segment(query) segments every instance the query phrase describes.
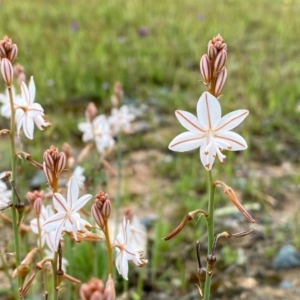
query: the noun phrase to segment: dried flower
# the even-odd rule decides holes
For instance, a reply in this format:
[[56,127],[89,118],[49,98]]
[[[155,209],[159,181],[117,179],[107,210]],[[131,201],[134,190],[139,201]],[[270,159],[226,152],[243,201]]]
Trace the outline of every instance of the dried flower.
[[169,149],[173,151],[183,152],[195,149],[200,147],[200,159],[203,165],[207,170],[211,170],[212,167],[217,156],[222,163],[226,157],[222,152],[223,150],[238,151],[247,149],[247,144],[243,137],[236,133],[229,131],[237,126],[246,118],[249,113],[247,110],[237,110],[226,115],[221,118],[221,107],[217,99],[208,92],[204,92],[200,98],[197,105],[197,117],[186,111],[177,110],[175,114],[179,121],[188,131],[176,136],[169,145]]

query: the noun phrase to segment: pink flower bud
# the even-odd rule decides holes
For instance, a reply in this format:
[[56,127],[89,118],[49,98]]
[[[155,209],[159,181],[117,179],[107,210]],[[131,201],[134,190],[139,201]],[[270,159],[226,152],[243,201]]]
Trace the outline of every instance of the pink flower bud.
[[225,50],[221,50],[217,55],[217,56],[214,63],[214,68],[217,72],[221,71],[225,64],[227,57],[227,52]]
[[55,173],[58,175],[60,175],[63,171],[65,169],[66,163],[66,156],[64,152],[60,152],[59,155],[55,168]]
[[211,64],[209,58],[207,54],[205,54],[201,57],[200,64],[200,71],[205,83],[207,84],[208,83],[211,81]]
[[7,56],[10,61],[13,62],[14,62],[16,58],[18,53],[18,49],[16,44],[12,44],[12,46]]
[[2,58],[1,63],[1,72],[4,80],[6,84],[6,85],[10,87],[12,85],[13,77],[13,68],[11,62],[6,58]]
[[45,161],[43,164],[43,170],[49,185],[52,187],[52,186],[54,182],[54,175],[52,170],[51,170],[47,167]]
[[215,45],[209,44],[208,45],[208,57],[212,60],[214,60],[216,58],[217,54],[217,49],[213,46]]
[[116,299],[115,286],[114,281],[110,273],[109,276],[109,277],[106,283],[104,294],[104,299],[109,300],[114,300]]
[[54,171],[54,169],[55,165],[54,160],[51,154],[47,149],[44,153],[43,160],[44,158],[44,163],[48,169],[51,169],[49,170]]
[[104,218],[107,219],[109,218],[111,211],[111,204],[109,200],[108,200],[104,202],[102,209],[102,213]]
[[225,67],[224,67],[222,71],[219,72],[216,80],[215,89],[215,96],[218,97],[220,95],[224,85],[226,81],[227,75],[227,71]]
[[103,228],[105,224],[104,223],[104,219],[102,215],[101,210],[98,209],[96,205],[97,204],[93,204],[91,208],[91,213],[95,221],[100,228]]
[[94,103],[92,102],[90,102],[87,107],[85,111],[85,115],[87,120],[90,122],[92,122],[96,116],[97,112],[97,109]]

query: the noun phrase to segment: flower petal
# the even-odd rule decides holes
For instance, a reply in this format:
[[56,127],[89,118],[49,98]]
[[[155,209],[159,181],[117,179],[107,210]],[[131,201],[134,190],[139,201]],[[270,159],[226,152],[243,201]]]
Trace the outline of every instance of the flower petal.
[[80,210],[92,197],[92,195],[90,194],[86,194],[81,197],[74,203],[73,204],[72,208],[72,212],[75,212]]
[[189,131],[196,133],[198,133],[205,132],[205,128],[200,124],[196,116],[188,112],[180,110],[176,110],[175,114],[178,120],[181,124],[184,127]]
[[200,149],[200,159],[203,165],[208,171],[211,170],[215,160],[216,154],[215,148],[214,147],[209,148],[209,152],[206,152],[208,146],[206,142]]
[[33,119],[26,114],[25,115],[23,119],[23,130],[26,137],[30,139],[33,139],[34,126],[34,122]]
[[52,216],[47,220],[45,222],[42,227],[46,232],[50,232],[55,230],[59,227],[61,223],[64,223],[65,219],[65,214],[61,212],[58,213]]
[[60,194],[58,193],[54,193],[53,198],[53,204],[55,209],[59,212],[61,212],[65,214],[69,209],[68,204],[64,197]]
[[34,102],[36,90],[35,85],[33,78],[33,76],[30,77],[29,86],[29,97],[30,103],[33,103]]
[[224,133],[219,133],[215,135],[215,139],[217,143],[219,141],[223,143],[225,142],[230,146],[226,148],[222,148],[224,149],[232,151],[238,151],[247,149],[247,144],[244,138],[240,135],[234,132],[222,132]]
[[220,132],[225,132],[230,130],[236,127],[248,116],[249,112],[250,111],[246,110],[242,109],[243,110],[237,110],[230,113],[224,116],[219,120],[218,124],[216,124],[215,131],[219,133]]
[[25,83],[23,81],[21,84],[21,96],[23,100],[23,102],[24,100],[27,106],[31,104],[30,100],[29,93],[28,89]]
[[72,176],[69,181],[68,188],[67,199],[68,207],[73,210],[73,206],[78,199],[79,191],[79,187],[76,180],[75,180],[73,176]]
[[204,128],[209,129],[213,129],[218,122],[220,121],[221,117],[221,107],[218,100],[212,95],[208,92],[204,92],[199,99],[197,105],[197,110],[198,122],[200,122]]
[[116,259],[116,266],[119,273],[125,280],[128,280],[128,261],[125,257],[123,251],[120,251],[117,256]]
[[173,139],[169,145],[169,149],[173,151],[183,152],[193,150],[201,146],[205,141],[206,140],[205,135],[202,136],[199,134],[194,133],[190,132],[185,132],[180,134]]

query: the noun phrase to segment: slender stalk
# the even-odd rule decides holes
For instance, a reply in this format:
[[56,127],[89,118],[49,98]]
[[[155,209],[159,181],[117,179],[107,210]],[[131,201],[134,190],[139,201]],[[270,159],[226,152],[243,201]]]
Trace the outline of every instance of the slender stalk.
[[[11,109],[10,130],[11,155],[11,169],[12,173],[11,184],[12,186],[16,186],[16,161],[15,138],[15,112],[13,95],[11,86],[9,86],[8,89],[10,105]],[[17,196],[15,190],[13,190],[12,195],[12,204],[13,204],[11,208],[12,212],[12,221],[14,241],[15,250],[16,264],[18,266],[19,266],[21,261],[20,254],[19,231],[18,225],[16,205],[17,203]],[[19,276],[18,277],[18,284],[20,288],[21,286],[21,282]]]
[[110,238],[108,230],[108,225],[106,220],[105,223],[105,224],[103,232],[104,232],[106,245],[107,250],[108,264],[108,270],[110,275],[113,276],[113,265],[112,252],[112,248],[110,240]]
[[58,253],[56,250],[54,253],[52,268],[53,274],[53,288],[52,286],[53,292],[53,300],[58,300],[58,290],[56,289],[57,285],[57,269],[58,257]]
[[[208,207],[208,212],[209,216],[207,218],[208,239],[208,246],[207,255],[211,254],[214,237],[214,193],[215,187],[213,184],[212,175],[212,171],[208,171],[208,192],[209,196]],[[207,270],[204,292],[204,300],[209,300],[210,296],[211,282],[212,274],[212,270],[210,270],[208,265]]]

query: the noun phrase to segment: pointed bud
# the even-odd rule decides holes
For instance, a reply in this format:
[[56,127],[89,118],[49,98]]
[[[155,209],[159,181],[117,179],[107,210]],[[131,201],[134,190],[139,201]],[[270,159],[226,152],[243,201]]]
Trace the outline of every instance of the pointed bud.
[[59,155],[55,168],[55,172],[58,177],[64,170],[66,165],[66,156],[64,152],[60,152]]
[[50,154],[48,150],[44,152],[44,156],[43,157],[45,166],[52,171],[54,171],[55,163],[54,165],[54,160],[51,154],[51,152]]
[[217,55],[217,56],[214,63],[214,69],[218,72],[222,70],[225,64],[227,57],[227,52],[225,50],[221,50]]
[[208,84],[211,80],[211,63],[207,54],[205,54],[201,57],[200,64],[200,71],[202,76],[204,80],[204,83]]
[[100,211],[95,203],[94,203],[91,208],[91,213],[95,221],[100,228],[104,228],[105,225],[103,216],[101,212],[101,209]]
[[218,73],[217,80],[216,78],[215,91],[215,96],[218,97],[220,95],[227,78],[227,71],[225,67],[224,68],[224,69]]
[[87,120],[90,122],[92,122],[96,116],[97,112],[97,109],[94,103],[92,102],[90,102],[87,107],[85,111],[85,115]]
[[47,167],[45,161],[43,164],[43,170],[49,185],[52,187],[54,183],[54,175],[52,171]]
[[213,45],[209,44],[208,47],[208,55],[209,59],[214,60],[215,60],[215,59],[217,55],[217,50]]
[[29,201],[33,208],[36,215],[37,216],[39,216],[41,211],[42,205],[42,201],[44,197],[44,193],[43,191],[39,191],[35,190],[34,192],[27,192],[26,197],[28,201]]
[[10,51],[8,53],[7,58],[12,62],[14,62],[16,58],[18,53],[18,49],[16,44],[12,44]]
[[13,77],[13,68],[10,61],[6,58],[2,58],[1,63],[1,72],[4,80],[7,86],[10,87],[12,85]]

